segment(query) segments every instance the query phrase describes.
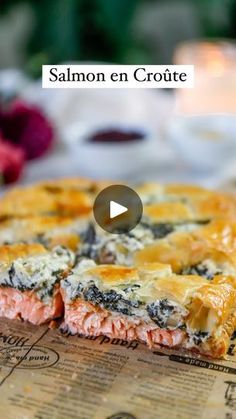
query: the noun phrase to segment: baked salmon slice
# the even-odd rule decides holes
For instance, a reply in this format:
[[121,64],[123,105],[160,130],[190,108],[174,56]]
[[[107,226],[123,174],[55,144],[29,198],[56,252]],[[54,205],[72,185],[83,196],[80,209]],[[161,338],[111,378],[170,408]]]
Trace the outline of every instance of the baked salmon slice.
[[0,246],[0,316],[12,319],[19,318],[38,325],[48,322],[52,319],[63,316],[63,303],[59,288],[59,282],[68,272],[74,261],[74,254],[64,247],[56,247],[51,251],[47,251],[42,245],[36,244],[18,244],[14,245]]
[[82,334],[88,336],[94,336],[105,335],[109,337],[127,340],[136,340],[147,343],[149,347],[162,346],[173,348],[181,348],[217,358],[223,357],[227,352],[230,342],[230,338],[236,325],[236,296],[235,281],[231,278],[219,275],[211,281],[196,275],[177,275],[173,273],[170,266],[157,263],[143,265],[136,268],[114,265],[96,265],[92,260],[83,259],[78,264],[61,283],[61,292],[64,304],[64,321],[61,327],[65,331],[75,334]]
[[40,299],[34,291],[26,291],[22,292],[17,289],[10,288],[8,287],[4,288],[0,288],[0,316],[5,317],[11,319],[20,319],[31,322],[36,325],[40,325],[58,317],[62,316],[63,312],[63,304],[61,296],[58,290],[58,285],[56,285],[51,298],[51,301],[46,303],[46,302]]
[[164,330],[159,328],[155,325],[151,325],[139,318],[133,318],[121,314],[117,315],[78,298],[75,302],[65,305],[65,311],[64,322],[61,327],[73,334],[81,334],[87,336],[96,336],[105,335],[112,338],[124,339],[129,341],[136,340],[147,344],[151,348],[157,345],[161,345],[169,347],[176,347],[181,345],[185,337],[185,332],[178,330]]

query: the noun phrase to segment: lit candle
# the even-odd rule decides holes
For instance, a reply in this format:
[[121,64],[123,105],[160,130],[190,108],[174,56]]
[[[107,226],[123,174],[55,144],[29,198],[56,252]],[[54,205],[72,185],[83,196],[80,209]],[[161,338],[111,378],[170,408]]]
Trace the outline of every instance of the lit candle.
[[195,68],[195,87],[192,89],[179,89],[176,93],[176,99],[177,111],[181,113],[193,114],[200,113],[236,113],[236,46],[233,42],[221,41],[203,41],[201,42],[191,42],[182,44],[177,48],[174,58],[175,64],[193,64]]

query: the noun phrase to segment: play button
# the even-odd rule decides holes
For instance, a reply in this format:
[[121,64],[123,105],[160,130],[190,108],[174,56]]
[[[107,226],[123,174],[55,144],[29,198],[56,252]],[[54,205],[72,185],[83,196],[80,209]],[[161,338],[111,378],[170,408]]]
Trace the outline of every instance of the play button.
[[95,201],[93,209],[94,217],[99,226],[109,233],[120,234],[125,234],[132,230],[140,221],[142,216],[143,208],[141,200],[137,193],[132,189],[123,185],[113,185],[106,188],[100,192]]
[[116,217],[128,211],[128,208],[124,207],[124,206],[117,203],[113,201],[110,201],[110,217],[111,219]]

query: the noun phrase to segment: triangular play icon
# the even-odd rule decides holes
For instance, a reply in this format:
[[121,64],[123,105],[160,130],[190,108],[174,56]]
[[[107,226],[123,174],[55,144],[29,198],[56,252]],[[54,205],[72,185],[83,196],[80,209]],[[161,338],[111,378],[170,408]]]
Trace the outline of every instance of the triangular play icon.
[[128,211],[128,208],[114,201],[110,201],[110,218],[112,219]]

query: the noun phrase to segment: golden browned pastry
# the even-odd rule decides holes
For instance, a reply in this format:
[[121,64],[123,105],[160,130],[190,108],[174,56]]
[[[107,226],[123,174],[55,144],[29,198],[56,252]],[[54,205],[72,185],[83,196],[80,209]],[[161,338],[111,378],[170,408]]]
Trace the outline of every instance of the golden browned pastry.
[[36,215],[42,215],[47,216],[52,215],[77,216],[89,213],[92,207],[94,193],[96,193],[96,189],[94,182],[78,179],[69,179],[65,180],[57,180],[53,182],[45,182],[26,187],[14,188],[5,194],[0,201],[0,217],[22,217]]
[[81,240],[80,234],[86,229],[90,219],[90,217],[86,216],[77,217],[75,218],[67,216],[49,216],[38,215],[34,216],[29,216],[21,218],[7,218],[1,221],[0,222],[0,244],[27,243],[40,243],[50,249],[58,245],[63,245],[73,250],[76,250]]
[[214,220],[207,225],[196,228],[189,232],[177,231],[173,232],[161,240],[156,240],[136,252],[134,256],[135,263],[155,262],[157,260],[163,263],[171,264],[173,270],[178,273],[190,273],[202,275],[209,278],[217,274],[236,274],[236,223],[232,220],[223,218]]

